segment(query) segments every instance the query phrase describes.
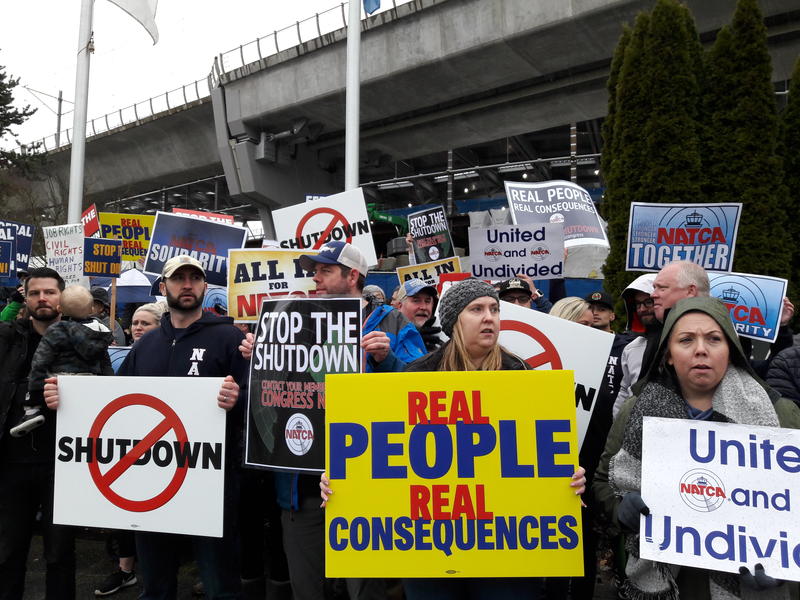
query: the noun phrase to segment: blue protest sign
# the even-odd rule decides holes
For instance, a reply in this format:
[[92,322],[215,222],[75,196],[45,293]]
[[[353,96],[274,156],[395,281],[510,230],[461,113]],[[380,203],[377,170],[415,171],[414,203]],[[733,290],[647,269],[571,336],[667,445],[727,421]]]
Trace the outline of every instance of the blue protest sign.
[[96,238],[84,238],[84,253],[83,257],[84,265],[84,276],[99,276],[117,278],[120,276],[121,266],[121,256],[122,240],[116,240]]
[[187,254],[198,260],[205,269],[207,283],[223,286],[227,286],[227,255],[229,249],[243,248],[246,238],[246,230],[241,227],[186,217],[164,212],[157,212],[144,269],[147,272],[160,275],[165,262],[176,255]]
[[13,242],[9,241],[0,241],[0,284],[5,285],[10,285],[9,281],[13,270],[13,262],[12,258],[13,250]]
[[27,270],[32,247],[32,243],[35,227],[32,225],[20,223],[8,220],[0,220],[0,240],[13,241],[12,257],[13,257],[10,276],[10,281],[5,285],[18,285],[19,282],[16,276],[17,270]]
[[626,271],[658,271],[669,262],[683,260],[694,262],[709,271],[730,272],[732,265],[742,203],[736,203],[703,205],[699,204],[677,204],[631,203],[629,223]]
[[759,275],[736,273],[709,273],[711,296],[718,298],[728,307],[735,329],[739,335],[753,339],[774,342],[777,337],[779,328],[784,296],[786,295],[787,281],[783,279]]

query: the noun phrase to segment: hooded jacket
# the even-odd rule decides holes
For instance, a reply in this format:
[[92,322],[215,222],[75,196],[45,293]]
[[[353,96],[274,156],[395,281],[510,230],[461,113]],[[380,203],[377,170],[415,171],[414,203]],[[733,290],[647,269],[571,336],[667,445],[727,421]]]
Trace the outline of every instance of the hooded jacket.
[[113,375],[108,351],[108,347],[112,341],[112,332],[97,319],[74,319],[62,316],[62,320],[49,326],[37,348],[32,360],[29,381],[29,392],[38,392],[43,389],[44,379],[50,375],[60,373],[90,373],[96,375]]
[[425,345],[421,336],[415,325],[408,320],[400,311],[388,305],[381,305],[374,309],[364,323],[362,329],[362,336],[374,331],[381,331],[387,334],[390,340],[390,351],[387,357],[378,364],[370,356],[367,361],[365,372],[401,372],[408,363],[422,356],[426,353]]
[[[643,390],[649,382],[656,382],[675,390],[680,396],[680,387],[672,374],[661,366],[666,352],[670,333],[678,320],[688,312],[701,312],[708,315],[719,325],[726,337],[729,349],[729,362],[742,369],[764,388],[773,405],[781,427],[800,429],[800,409],[796,405],[773,390],[757,376],[744,353],[726,307],[717,298],[695,298],[682,299],[670,310],[666,319],[654,360],[641,382]],[[601,505],[608,516],[616,523],[616,508],[620,501],[608,481],[610,459],[622,448],[623,438],[630,414],[637,401],[637,397],[631,397],[623,406],[610,431],[601,460],[596,472],[592,489],[596,499]]]
[[621,295],[625,306],[627,321],[627,329],[636,333],[641,334],[645,332],[645,327],[638,315],[635,306],[634,296],[636,292],[642,292],[651,295],[653,291],[653,283],[656,277],[657,273],[648,273],[638,277],[625,288]]
[[800,406],[800,346],[793,346],[778,353],[772,361],[767,374],[767,381],[770,386],[784,396],[792,400]]

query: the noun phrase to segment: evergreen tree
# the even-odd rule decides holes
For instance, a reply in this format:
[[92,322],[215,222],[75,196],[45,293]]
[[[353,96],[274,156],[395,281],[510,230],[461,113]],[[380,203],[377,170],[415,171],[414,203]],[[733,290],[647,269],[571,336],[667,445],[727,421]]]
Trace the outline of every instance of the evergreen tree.
[[[795,64],[789,90],[788,103],[783,114],[781,144],[785,177],[785,187],[788,191],[784,199],[787,231],[792,242],[790,246],[793,256],[790,284],[792,291],[797,290],[800,286],[800,228],[800,166],[800,57]],[[796,297],[793,293],[789,297]]]
[[[601,174],[607,187],[612,176],[612,158],[618,154],[619,141],[615,139],[615,121],[617,117],[616,100],[618,84],[626,49],[631,39],[631,28],[625,24],[612,59],[609,76],[607,83],[608,101],[608,111],[602,127],[603,149],[601,157]],[[606,203],[601,203],[603,209]]]
[[628,222],[628,213],[633,191],[639,188],[640,160],[644,153],[642,133],[649,109],[649,95],[642,79],[644,46],[650,20],[649,13],[641,13],[637,17],[628,38],[623,37],[624,44],[622,61],[615,90],[613,123],[609,127],[612,132],[610,148],[604,148],[604,162],[609,166],[606,171],[606,193],[604,215],[608,222],[608,232],[610,250],[603,269],[606,290],[615,295],[619,294],[628,282],[625,270],[625,252]]
[[790,242],[785,225],[783,175],[782,163],[776,152],[778,129],[777,111],[771,79],[772,68],[767,46],[766,28],[756,0],[739,0],[730,28],[722,28],[709,56],[707,68],[708,77],[705,105],[709,121],[709,129],[704,136],[705,145],[703,158],[706,174],[708,199],[713,202],[742,202],[743,207],[735,253],[734,270],[741,272],[788,277],[791,265]]
[[[20,110],[13,105],[13,95],[14,89],[18,84],[18,80],[7,75],[4,67],[0,64],[0,140],[9,137],[17,138],[11,128],[25,122],[36,110],[26,106]],[[31,158],[14,151],[0,149],[0,169],[14,168],[24,172],[30,167]]]

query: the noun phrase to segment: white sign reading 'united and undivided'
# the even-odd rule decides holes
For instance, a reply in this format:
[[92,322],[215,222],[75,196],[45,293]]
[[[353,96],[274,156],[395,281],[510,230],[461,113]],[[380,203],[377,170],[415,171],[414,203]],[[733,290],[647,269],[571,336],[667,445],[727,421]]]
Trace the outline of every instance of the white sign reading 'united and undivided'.
[[650,509],[650,515],[641,519],[640,554],[643,558],[665,563],[736,573],[745,565],[752,573],[756,564],[762,564],[767,575],[777,579],[800,581],[800,523],[798,519],[800,487],[800,430],[713,422],[645,417],[643,427],[642,480],[641,496]]
[[54,522],[59,524],[222,537],[223,529],[223,501],[225,458],[225,412],[216,402],[223,378],[184,377],[180,378],[59,376],[60,402],[57,415],[55,464]]

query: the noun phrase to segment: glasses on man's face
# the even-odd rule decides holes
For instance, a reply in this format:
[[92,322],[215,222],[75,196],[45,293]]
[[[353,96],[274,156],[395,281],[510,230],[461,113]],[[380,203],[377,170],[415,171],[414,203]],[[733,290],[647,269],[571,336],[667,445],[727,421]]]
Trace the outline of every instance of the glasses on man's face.
[[654,301],[652,298],[648,298],[640,302],[636,301],[634,303],[635,310],[639,310],[644,307],[645,308],[652,308],[654,305]]
[[524,294],[507,294],[502,297],[502,300],[513,303],[520,304],[530,304],[531,296]]

